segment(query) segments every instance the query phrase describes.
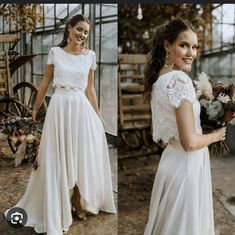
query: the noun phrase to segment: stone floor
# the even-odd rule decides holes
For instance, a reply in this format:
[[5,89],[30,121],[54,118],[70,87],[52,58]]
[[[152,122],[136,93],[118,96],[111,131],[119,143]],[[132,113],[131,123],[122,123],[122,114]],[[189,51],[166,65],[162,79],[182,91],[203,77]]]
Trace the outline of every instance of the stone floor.
[[[0,156],[0,220],[0,235],[30,235],[37,234],[33,229],[28,227],[17,229],[12,228],[8,225],[3,217],[2,213],[7,209],[16,203],[22,196],[25,190],[31,170],[31,165],[25,165],[15,168],[12,157],[5,154],[8,150],[6,146],[5,148],[1,149],[3,152]],[[102,212],[95,216],[88,216],[88,221],[82,221],[75,218],[72,225],[67,235],[117,235],[117,214],[110,214]],[[113,187],[115,202],[117,208],[117,150],[113,145],[109,145],[110,158],[111,162],[112,174]]]

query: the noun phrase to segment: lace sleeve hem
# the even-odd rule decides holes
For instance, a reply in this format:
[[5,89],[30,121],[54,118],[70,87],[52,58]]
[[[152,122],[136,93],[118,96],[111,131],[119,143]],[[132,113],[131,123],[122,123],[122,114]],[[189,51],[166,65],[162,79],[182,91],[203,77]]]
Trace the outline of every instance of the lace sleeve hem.
[[54,64],[54,53],[53,48],[51,48],[48,55],[47,64],[49,65]]
[[96,60],[96,56],[95,52],[93,52],[93,55],[92,59],[93,59],[91,67],[92,70],[96,70],[97,66]]
[[195,101],[196,97],[195,89],[194,88],[191,80],[186,74],[180,73],[179,74],[177,73],[170,81],[168,85],[167,85],[169,101],[171,105],[177,108],[181,105],[182,101],[186,101],[186,100],[192,103]]

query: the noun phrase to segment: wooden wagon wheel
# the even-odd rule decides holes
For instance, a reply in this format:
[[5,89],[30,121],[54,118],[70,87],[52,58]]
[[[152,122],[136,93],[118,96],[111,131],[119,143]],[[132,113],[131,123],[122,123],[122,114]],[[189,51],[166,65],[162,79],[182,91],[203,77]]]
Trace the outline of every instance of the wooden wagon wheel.
[[151,149],[154,153],[155,152],[159,151],[159,146],[154,142],[152,138],[152,134],[150,128],[145,128],[144,130],[143,128],[141,132],[143,141],[146,147]]
[[162,153],[166,146],[162,141],[160,141],[157,143],[154,142],[152,138],[151,128],[150,130],[150,128],[146,128],[141,130],[143,131],[141,132],[144,144],[154,152],[158,152],[160,154]]
[[[32,115],[33,106],[38,92],[37,88],[32,84],[27,82],[22,82],[13,87],[13,93],[16,100],[13,101],[9,103],[8,107],[7,112],[8,113],[13,116],[27,117],[31,117]],[[38,113],[37,117],[39,120],[43,120],[45,116],[47,108],[47,104],[45,100],[44,100],[42,105]],[[12,139],[8,139],[9,145],[13,153],[17,152],[17,147],[15,147],[11,140]],[[41,128],[42,130],[42,125]]]
[[137,149],[141,147],[143,143],[142,137],[141,135],[141,131],[139,130],[129,130],[125,131],[122,131],[121,134],[122,139],[126,145],[130,147],[130,148]]

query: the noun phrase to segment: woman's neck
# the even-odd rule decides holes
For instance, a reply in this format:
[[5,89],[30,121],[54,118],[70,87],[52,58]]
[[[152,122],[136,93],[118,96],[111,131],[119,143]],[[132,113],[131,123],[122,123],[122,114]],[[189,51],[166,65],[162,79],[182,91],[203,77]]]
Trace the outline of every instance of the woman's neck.
[[84,52],[85,48],[83,47],[79,44],[70,44],[72,43],[68,44],[65,48],[68,52],[72,52],[76,54],[79,54]]

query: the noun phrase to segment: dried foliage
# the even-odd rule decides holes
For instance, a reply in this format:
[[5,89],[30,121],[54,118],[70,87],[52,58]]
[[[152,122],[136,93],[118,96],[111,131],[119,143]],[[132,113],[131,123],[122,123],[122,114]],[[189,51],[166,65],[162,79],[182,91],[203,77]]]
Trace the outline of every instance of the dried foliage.
[[0,4],[0,13],[4,18],[4,20],[15,25],[16,29],[16,31],[23,30],[27,32],[31,35],[35,30],[37,24],[43,25],[43,19],[44,21],[43,14],[43,5],[41,4]]
[[138,4],[119,4],[119,10],[118,14],[119,18],[119,29],[118,31],[119,45],[122,49],[122,53],[146,53],[149,49],[149,44],[154,28],[173,19],[177,17],[181,17],[188,20],[193,23],[198,33],[200,50],[204,49],[206,45],[210,48],[211,46],[211,27],[212,17],[211,12],[213,9],[213,4],[141,4],[143,18],[140,20],[137,19],[138,9]]

